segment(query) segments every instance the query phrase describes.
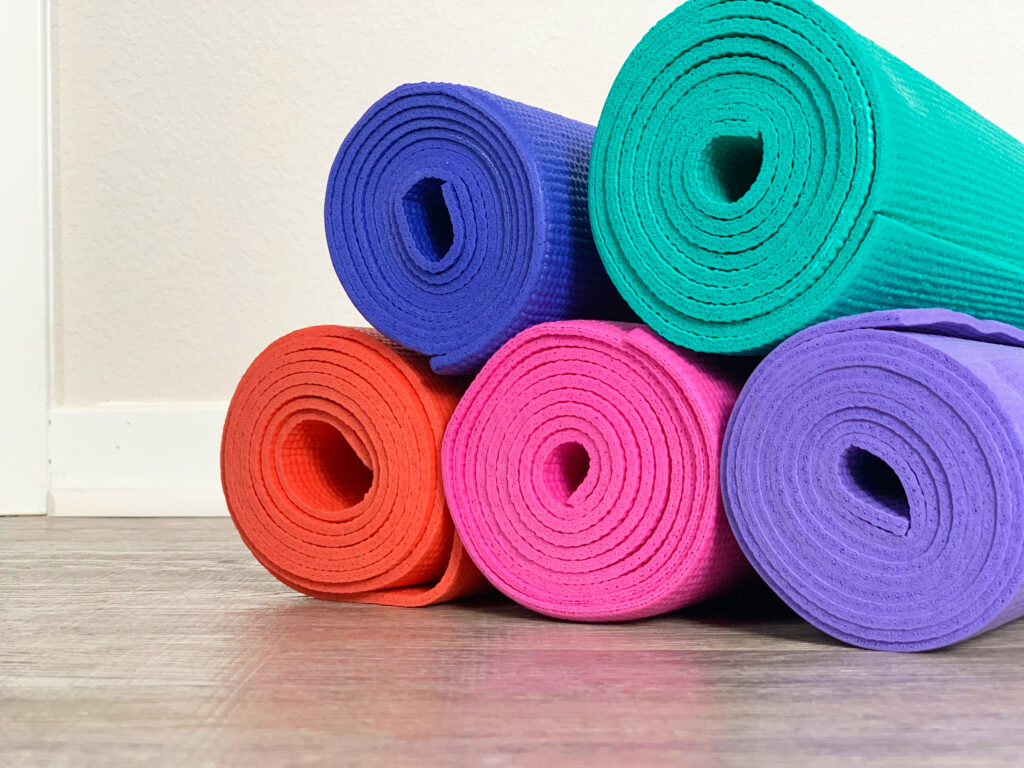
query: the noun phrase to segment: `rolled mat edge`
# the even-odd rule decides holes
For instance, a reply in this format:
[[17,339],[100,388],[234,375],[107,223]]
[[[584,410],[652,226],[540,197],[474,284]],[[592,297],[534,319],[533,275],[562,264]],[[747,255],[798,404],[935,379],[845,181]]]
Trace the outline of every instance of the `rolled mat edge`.
[[755,370],[738,399],[726,432],[722,460],[722,482],[726,511],[740,547],[760,575],[785,602],[816,627],[845,642],[874,650],[927,651],[965,640],[1024,614],[1024,330],[938,308],[884,311],[833,320],[805,330],[780,345]]
[[483,592],[488,586],[466,554],[452,524],[444,498],[440,470],[440,447],[443,430],[466,382],[433,374],[423,357],[404,350],[373,331],[335,326],[317,326],[292,332],[272,343],[255,359],[241,379],[229,406],[222,437],[221,476],[227,506],[239,535],[258,561],[274,576],[293,589],[323,599],[401,606],[423,606]]
[[593,244],[587,208],[587,177],[594,127],[472,87],[445,83],[408,83],[395,88],[369,108],[342,142],[330,171],[324,205],[325,230],[334,269],[350,299],[375,328],[406,346],[430,356],[433,369],[445,374],[472,373],[510,336],[538,322],[581,316],[634,318],[611,284]]
[[669,340],[700,351],[734,354],[765,352],[804,327],[836,317],[882,309],[941,306],[1022,325],[1024,310],[1015,287],[1024,277],[1024,232],[1018,224],[1024,212],[1024,145],[931,81],[809,0],[689,0],[656,24],[632,52],[616,78],[598,124],[591,161],[590,212],[595,241],[612,280],[641,319]]
[[720,498],[718,459],[727,416],[739,388],[744,364],[735,359],[715,360],[674,347],[643,326],[603,321],[562,321],[538,325],[515,336],[492,357],[468,389],[450,421],[441,451],[445,486],[457,531],[477,566],[500,591],[530,609],[557,618],[581,621],[616,621],[642,618],[673,610],[727,590],[752,574],[729,529]]

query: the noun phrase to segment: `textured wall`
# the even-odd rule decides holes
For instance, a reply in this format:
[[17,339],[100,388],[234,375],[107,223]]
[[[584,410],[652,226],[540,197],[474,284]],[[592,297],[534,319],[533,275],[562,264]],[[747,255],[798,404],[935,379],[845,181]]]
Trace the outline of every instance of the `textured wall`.
[[[322,196],[329,165],[345,132],[375,98],[402,81],[448,80],[473,84],[593,123],[619,65],[645,30],[677,4],[669,0],[518,0],[511,2],[300,0],[103,0],[54,0],[55,319],[56,391],[59,403],[81,405],[114,400],[225,400],[247,363],[266,343],[292,328],[315,323],[362,323],[334,278],[323,235]],[[1020,36],[1024,26],[1024,8],[1015,0],[900,0],[828,0],[826,7],[901,56],[1018,136],[1024,136]]]

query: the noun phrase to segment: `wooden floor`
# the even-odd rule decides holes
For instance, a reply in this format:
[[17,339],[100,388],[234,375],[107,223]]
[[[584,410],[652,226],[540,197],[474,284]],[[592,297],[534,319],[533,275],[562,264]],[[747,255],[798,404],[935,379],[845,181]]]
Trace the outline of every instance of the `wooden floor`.
[[1024,620],[949,651],[910,656],[859,651],[834,644],[763,595],[745,607],[729,601],[643,622],[608,626],[577,625],[542,619],[498,598],[427,609],[399,609],[326,603],[299,596],[276,582],[251,559],[226,519],[124,520],[0,518],[0,766],[68,765],[479,765],[575,766],[626,765],[850,765],[948,765],[1024,763]]

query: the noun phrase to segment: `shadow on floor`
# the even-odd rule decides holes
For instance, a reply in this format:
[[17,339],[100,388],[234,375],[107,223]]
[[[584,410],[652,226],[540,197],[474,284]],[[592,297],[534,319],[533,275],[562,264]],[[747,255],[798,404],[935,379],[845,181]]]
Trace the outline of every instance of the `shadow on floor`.
[[[795,613],[764,584],[754,584],[730,594],[702,602],[667,615],[627,622],[621,624],[640,624],[650,621],[678,621],[776,639],[783,639],[834,648],[842,648],[846,646],[811,626]],[[536,624],[571,623],[532,612],[500,594],[495,593],[456,602],[458,609],[494,617]]]

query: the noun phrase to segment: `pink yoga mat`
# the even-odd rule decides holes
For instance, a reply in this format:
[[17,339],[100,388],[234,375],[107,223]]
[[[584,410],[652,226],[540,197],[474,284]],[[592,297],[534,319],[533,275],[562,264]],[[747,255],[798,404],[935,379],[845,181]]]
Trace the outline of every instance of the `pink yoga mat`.
[[729,589],[751,572],[728,527],[719,490],[719,461],[726,422],[749,367],[744,360],[714,358],[685,351],[662,340],[645,326],[595,321],[564,321],[538,325],[523,332],[504,345],[484,367],[454,411],[443,441],[442,466],[451,513],[468,553],[487,578],[505,594],[530,609],[559,618],[587,621],[636,619],[670,611]]

